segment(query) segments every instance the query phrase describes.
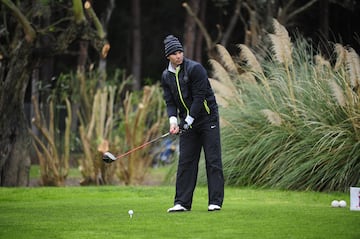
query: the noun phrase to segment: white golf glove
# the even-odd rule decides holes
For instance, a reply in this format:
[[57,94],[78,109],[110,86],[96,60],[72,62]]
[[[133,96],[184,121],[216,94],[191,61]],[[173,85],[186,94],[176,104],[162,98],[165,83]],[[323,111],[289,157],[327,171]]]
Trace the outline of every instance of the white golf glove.
[[178,124],[177,121],[177,117],[173,116],[172,115],[169,119],[169,123],[170,125],[175,124],[177,125]]
[[185,121],[189,127],[191,126],[194,120],[194,118],[189,115],[187,115],[185,119]]
[[177,134],[179,131],[178,123],[177,121],[177,117],[173,116],[172,115],[169,119],[170,129],[169,127],[169,132],[172,134]]
[[184,129],[186,130],[190,128],[191,128],[191,126],[194,120],[194,118],[189,115],[187,115],[184,121],[185,121],[185,124],[183,126]]

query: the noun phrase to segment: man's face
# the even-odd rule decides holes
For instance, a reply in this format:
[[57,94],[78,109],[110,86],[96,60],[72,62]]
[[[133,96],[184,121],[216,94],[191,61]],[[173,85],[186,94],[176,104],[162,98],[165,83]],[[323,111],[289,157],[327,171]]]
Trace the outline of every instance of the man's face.
[[177,51],[173,53],[168,56],[167,58],[171,63],[173,66],[177,66],[181,64],[182,64],[183,60],[183,52],[181,51]]

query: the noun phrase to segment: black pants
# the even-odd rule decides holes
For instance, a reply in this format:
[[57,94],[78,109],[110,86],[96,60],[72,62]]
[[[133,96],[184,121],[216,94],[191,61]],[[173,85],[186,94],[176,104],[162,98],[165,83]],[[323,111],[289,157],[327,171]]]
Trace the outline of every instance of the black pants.
[[201,149],[204,149],[208,187],[208,204],[214,204],[222,206],[224,195],[224,180],[222,166],[221,151],[220,132],[218,114],[201,117],[192,127],[192,128],[180,135],[180,152],[176,182],[176,192],[174,204],[180,204],[190,210],[191,208],[193,196],[197,180],[199,159],[200,159]]

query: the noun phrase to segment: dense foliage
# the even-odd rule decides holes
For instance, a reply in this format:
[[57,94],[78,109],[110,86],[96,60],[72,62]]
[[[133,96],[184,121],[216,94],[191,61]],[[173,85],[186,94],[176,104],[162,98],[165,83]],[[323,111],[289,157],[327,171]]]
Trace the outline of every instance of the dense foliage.
[[[227,72],[238,92],[227,100],[228,105],[221,109],[224,125],[222,135],[224,169],[227,184],[240,186],[249,185],[284,189],[326,191],[347,191],[350,186],[360,185],[360,146],[359,142],[360,118],[359,92],[360,74],[360,64],[359,57],[351,47],[346,48],[339,44],[334,44],[333,64],[319,55],[313,56],[314,50],[310,44],[300,37],[292,44],[285,29],[275,23],[275,33],[269,35],[272,45],[270,54],[261,61],[261,67],[256,62],[256,58],[245,46],[241,46],[241,59],[246,59],[246,68],[242,67],[247,73],[231,75]],[[213,64],[215,78],[222,79],[226,78],[219,75],[218,65]]]

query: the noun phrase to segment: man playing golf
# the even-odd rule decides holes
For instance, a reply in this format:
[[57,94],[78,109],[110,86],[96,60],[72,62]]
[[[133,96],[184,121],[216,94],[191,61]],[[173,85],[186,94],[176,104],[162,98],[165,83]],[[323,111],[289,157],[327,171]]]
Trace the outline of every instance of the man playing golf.
[[180,150],[176,181],[176,190],[174,202],[174,206],[168,209],[168,212],[179,212],[191,210],[193,195],[196,185],[200,155],[202,148],[205,155],[208,186],[208,211],[220,210],[223,204],[224,192],[224,180],[222,166],[219,121],[218,106],[212,88],[211,88],[205,68],[199,63],[184,57],[182,45],[176,37],[169,35],[164,39],[165,51],[165,55],[169,61],[167,68],[163,71],[162,78],[162,84],[170,126],[169,134],[177,134],[181,131],[179,144]]

